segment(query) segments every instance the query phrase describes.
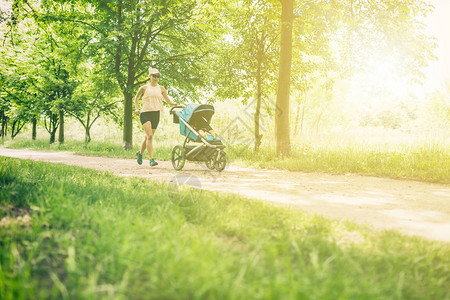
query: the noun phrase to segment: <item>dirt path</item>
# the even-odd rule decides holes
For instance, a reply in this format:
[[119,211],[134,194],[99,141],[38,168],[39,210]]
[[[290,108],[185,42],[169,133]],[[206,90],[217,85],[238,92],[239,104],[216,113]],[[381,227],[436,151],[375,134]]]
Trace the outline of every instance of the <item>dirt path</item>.
[[422,236],[429,239],[450,242],[450,186],[438,184],[351,175],[341,176],[323,174],[265,170],[230,166],[220,173],[206,169],[203,165],[187,162],[182,172],[176,172],[169,161],[160,161],[157,167],[150,168],[147,161],[141,166],[131,159],[78,156],[68,152],[43,152],[0,148],[0,155],[12,157],[72,165],[112,172],[117,175],[143,177],[152,180],[189,184],[198,188],[221,192],[236,193],[250,197],[298,207],[306,211],[319,214],[330,218],[345,219],[359,223],[371,225],[379,229],[396,229],[403,233]]

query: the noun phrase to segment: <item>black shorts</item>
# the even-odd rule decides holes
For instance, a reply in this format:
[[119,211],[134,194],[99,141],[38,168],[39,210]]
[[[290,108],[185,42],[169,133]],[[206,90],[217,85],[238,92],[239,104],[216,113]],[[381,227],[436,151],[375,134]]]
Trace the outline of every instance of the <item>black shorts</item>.
[[149,121],[151,122],[152,128],[153,129],[157,129],[160,119],[160,111],[147,111],[149,112],[144,112],[140,113],[140,121],[142,125]]

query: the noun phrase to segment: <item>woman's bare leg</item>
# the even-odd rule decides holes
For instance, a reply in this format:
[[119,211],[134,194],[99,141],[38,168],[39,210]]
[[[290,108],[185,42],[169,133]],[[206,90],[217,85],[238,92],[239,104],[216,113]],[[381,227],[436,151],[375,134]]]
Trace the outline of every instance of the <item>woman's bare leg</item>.
[[144,151],[143,148],[145,147],[151,159],[153,158],[153,136],[156,130],[157,129],[152,129],[151,122],[149,121],[143,124],[144,130],[146,134],[146,138],[143,143],[141,147],[141,150]]
[[146,149],[146,143],[147,137],[145,137],[142,143],[140,150],[140,154],[143,155],[143,154]]
[[[147,145],[147,150],[150,156],[150,159],[154,158],[153,157],[153,138],[155,134],[156,129],[152,129],[152,133],[151,138],[149,141],[148,138],[146,143]],[[150,143],[150,148],[149,146]]]

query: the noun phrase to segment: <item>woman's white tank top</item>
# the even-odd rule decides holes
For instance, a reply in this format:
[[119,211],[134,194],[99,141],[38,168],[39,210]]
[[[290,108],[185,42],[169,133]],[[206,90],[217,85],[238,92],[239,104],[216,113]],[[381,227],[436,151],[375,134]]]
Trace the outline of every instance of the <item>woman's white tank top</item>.
[[161,88],[160,85],[154,86],[154,87],[149,84],[148,84],[145,90],[144,94],[142,98],[142,112],[153,111],[163,111],[162,96]]

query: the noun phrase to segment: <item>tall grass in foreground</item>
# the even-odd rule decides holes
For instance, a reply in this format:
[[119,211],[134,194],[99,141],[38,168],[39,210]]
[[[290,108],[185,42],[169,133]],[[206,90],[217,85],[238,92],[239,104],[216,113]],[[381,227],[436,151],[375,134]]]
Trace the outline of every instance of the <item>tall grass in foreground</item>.
[[393,231],[376,231],[349,223],[329,220],[292,209],[230,195],[221,195],[207,191],[195,192],[184,188],[174,189],[164,184],[151,182],[142,179],[117,177],[107,173],[74,167],[0,157],[0,299],[289,299],[450,299],[450,251],[449,244],[403,236]]

